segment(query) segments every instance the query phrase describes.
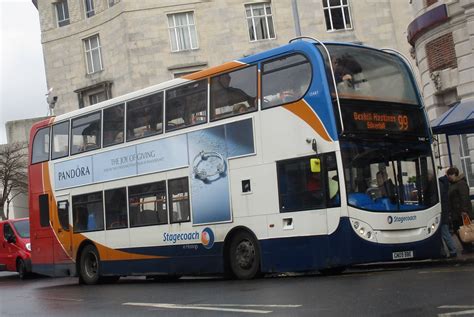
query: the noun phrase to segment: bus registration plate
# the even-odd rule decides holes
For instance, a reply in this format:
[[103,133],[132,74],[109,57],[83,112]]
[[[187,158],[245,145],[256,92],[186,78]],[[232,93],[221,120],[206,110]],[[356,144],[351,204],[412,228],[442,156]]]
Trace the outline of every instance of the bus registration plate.
[[407,259],[415,257],[414,256],[413,251],[409,250],[411,251],[407,251],[393,252],[392,255],[393,260]]

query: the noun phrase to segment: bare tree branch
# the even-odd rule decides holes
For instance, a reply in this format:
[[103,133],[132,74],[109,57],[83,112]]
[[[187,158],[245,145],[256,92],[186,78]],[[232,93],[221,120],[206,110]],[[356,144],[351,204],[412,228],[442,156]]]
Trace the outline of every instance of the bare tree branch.
[[6,202],[23,193],[27,193],[28,188],[27,177],[27,169],[28,161],[27,144],[23,142],[18,142],[16,143],[6,144],[0,146],[0,219],[6,219],[6,215],[4,211],[4,207]]

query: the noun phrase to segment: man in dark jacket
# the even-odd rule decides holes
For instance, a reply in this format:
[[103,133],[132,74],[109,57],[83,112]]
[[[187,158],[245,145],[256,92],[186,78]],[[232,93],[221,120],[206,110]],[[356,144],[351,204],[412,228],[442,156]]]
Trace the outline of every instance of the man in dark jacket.
[[[452,219],[453,225],[455,232],[459,235],[458,231],[459,227],[463,225],[463,215],[467,215],[472,219],[472,207],[470,199],[469,191],[469,187],[463,174],[462,175],[456,167],[452,167],[448,169],[446,173],[450,183],[449,189],[448,191],[449,207],[452,214]],[[465,252],[473,252],[474,250],[472,243],[465,243],[460,240],[461,243]]]
[[442,238],[448,249],[449,253],[447,257],[451,258],[452,257],[456,257],[457,255],[456,247],[453,239],[451,235],[450,228],[452,227],[451,214],[449,207],[449,197],[448,199],[449,181],[447,175],[445,175],[441,177],[440,176],[439,180],[441,200],[441,207],[442,211],[441,216],[441,230]]

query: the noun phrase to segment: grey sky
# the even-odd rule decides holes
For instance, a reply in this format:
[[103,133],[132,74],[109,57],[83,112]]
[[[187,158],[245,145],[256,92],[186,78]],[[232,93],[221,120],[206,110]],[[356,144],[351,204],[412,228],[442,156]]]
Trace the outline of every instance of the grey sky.
[[0,0],[0,23],[1,27],[0,40],[0,127],[0,144],[6,143],[6,134],[4,124],[8,121],[45,116],[48,109],[45,95],[47,91],[42,50],[38,11],[30,0]]

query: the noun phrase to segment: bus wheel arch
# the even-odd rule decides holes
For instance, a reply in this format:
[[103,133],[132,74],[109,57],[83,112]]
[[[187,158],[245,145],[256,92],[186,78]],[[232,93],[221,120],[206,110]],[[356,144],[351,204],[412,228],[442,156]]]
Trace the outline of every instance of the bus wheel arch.
[[80,246],[77,253],[76,260],[76,268],[79,279],[79,284],[85,284],[89,285],[98,284],[100,279],[100,256],[98,251],[95,245],[89,240],[85,240]]
[[241,279],[251,279],[261,275],[261,249],[259,241],[254,233],[248,227],[236,227],[229,232],[225,238],[223,251],[224,261],[224,272],[226,277]]

